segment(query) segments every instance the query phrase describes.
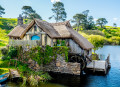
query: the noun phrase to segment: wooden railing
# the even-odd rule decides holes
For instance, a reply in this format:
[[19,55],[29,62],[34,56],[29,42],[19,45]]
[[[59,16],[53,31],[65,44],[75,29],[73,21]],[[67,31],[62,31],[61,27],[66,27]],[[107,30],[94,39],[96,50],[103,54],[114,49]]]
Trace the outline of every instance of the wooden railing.
[[10,40],[9,42],[9,46],[32,46],[30,47],[36,46],[40,46],[41,44],[40,40]]
[[110,58],[110,54],[109,54],[106,60],[106,62],[108,65],[108,67],[111,67]]

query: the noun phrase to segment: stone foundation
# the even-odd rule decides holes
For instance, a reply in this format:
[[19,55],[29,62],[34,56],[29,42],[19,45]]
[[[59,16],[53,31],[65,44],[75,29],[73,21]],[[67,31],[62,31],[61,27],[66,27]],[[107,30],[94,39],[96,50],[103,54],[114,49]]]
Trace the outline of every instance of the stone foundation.
[[28,62],[29,68],[33,69],[33,70],[37,71],[41,70],[49,72],[56,72],[70,74],[76,75],[80,75],[81,72],[80,67],[80,63],[65,62],[65,60],[62,56],[58,55],[57,59],[52,61],[52,62],[48,64],[43,66],[44,65],[39,66],[36,62],[30,59]]
[[79,63],[65,62],[64,58],[58,55],[58,59],[57,57],[56,61],[53,61],[49,64],[44,66],[44,71],[49,71],[63,73],[76,75],[80,75],[81,72],[80,67],[80,63]]

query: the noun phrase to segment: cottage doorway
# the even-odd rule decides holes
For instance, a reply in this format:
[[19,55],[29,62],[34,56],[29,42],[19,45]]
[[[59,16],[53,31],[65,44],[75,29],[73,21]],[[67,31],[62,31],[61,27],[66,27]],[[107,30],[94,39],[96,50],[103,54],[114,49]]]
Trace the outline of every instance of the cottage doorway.
[[36,35],[35,35],[31,37],[31,40],[40,40],[40,37]]

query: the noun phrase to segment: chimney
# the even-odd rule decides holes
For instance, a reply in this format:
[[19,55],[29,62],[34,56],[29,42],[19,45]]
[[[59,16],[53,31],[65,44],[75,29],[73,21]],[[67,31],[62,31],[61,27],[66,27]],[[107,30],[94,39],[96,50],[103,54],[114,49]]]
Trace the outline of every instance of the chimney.
[[23,18],[21,14],[20,14],[18,18],[18,25],[22,25],[23,23]]

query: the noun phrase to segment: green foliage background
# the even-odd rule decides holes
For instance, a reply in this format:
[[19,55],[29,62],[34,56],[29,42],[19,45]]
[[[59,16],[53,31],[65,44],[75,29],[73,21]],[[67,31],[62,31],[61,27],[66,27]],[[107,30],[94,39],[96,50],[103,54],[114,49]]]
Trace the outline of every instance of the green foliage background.
[[17,24],[17,18],[0,18],[0,28],[6,30],[10,30],[14,28]]
[[109,26],[105,26],[105,28],[102,28],[98,27],[97,30],[82,30],[78,32],[87,39],[95,46],[92,40],[92,39],[97,42],[101,41],[102,40],[105,46],[106,45],[120,45],[120,27],[116,27],[116,28]]

